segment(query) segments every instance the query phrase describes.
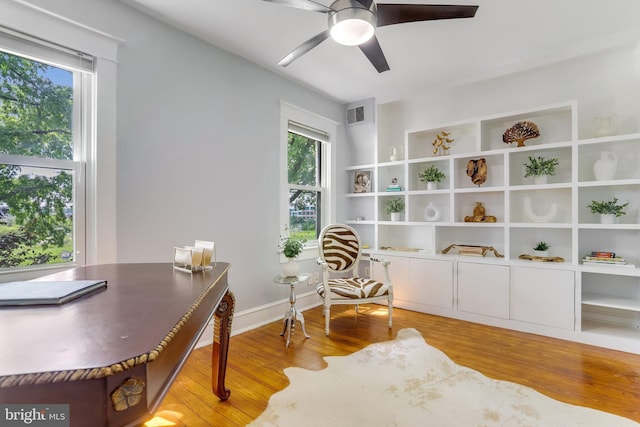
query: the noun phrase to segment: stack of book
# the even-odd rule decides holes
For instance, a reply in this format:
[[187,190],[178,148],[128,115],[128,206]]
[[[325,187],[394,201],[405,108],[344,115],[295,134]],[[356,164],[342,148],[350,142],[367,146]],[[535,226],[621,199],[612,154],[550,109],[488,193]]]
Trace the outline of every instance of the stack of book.
[[585,256],[582,260],[583,265],[596,265],[600,266],[605,265],[618,266],[631,267],[635,267],[635,265],[628,263],[625,259],[620,257],[616,257],[616,254],[613,252],[606,252],[594,251],[589,255]]
[[402,187],[398,184],[391,184],[387,186],[386,190],[387,192],[402,191]]

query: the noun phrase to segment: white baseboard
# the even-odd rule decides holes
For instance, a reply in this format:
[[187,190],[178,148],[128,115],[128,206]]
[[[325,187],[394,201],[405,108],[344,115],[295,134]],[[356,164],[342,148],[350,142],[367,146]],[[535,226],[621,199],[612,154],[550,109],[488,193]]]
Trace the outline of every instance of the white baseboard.
[[[284,315],[289,309],[290,304],[288,299],[286,299],[269,304],[234,313],[231,331],[232,336],[245,332],[278,320],[283,319]],[[301,294],[296,294],[296,309],[299,311],[304,311],[322,304],[322,302],[315,291],[311,291]],[[206,328],[196,346],[197,348],[212,344],[214,325],[212,320]]]

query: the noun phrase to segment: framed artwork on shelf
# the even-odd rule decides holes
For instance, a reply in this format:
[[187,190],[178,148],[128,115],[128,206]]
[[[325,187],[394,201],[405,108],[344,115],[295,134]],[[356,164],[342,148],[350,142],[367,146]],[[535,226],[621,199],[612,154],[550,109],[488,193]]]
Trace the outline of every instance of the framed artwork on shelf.
[[371,171],[359,171],[354,174],[354,184],[353,193],[366,193],[371,192]]

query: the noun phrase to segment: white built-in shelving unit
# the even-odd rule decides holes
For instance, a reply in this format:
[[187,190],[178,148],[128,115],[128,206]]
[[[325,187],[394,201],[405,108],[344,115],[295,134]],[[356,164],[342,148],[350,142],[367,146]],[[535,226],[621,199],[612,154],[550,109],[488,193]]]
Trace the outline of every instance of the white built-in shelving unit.
[[[373,180],[371,193],[346,193],[350,223],[373,252],[391,258],[397,306],[640,353],[640,268],[582,265],[581,259],[592,251],[612,251],[636,266],[640,260],[640,133],[587,139],[578,138],[576,101],[561,104],[406,131],[400,159],[389,161],[390,144],[378,140],[374,163],[347,167],[351,182],[358,171],[370,171]],[[587,207],[592,200],[608,200],[613,197],[628,203],[627,213],[614,224],[603,224]],[[543,185],[523,176],[528,156],[559,159],[556,173]],[[523,120],[534,122],[540,130],[540,136],[526,141],[524,147],[503,143],[502,136],[506,129]],[[440,252],[451,244],[492,246],[505,258],[459,256],[453,251],[445,256]],[[618,163],[614,180],[596,181],[593,166],[603,152],[615,153]],[[539,240],[551,244],[550,256],[563,258],[564,262],[537,262],[518,259],[521,254],[533,254],[532,248]],[[466,175],[467,162],[479,158],[486,159],[488,170],[486,182],[478,187]],[[447,175],[434,191],[418,180],[418,173],[430,165],[435,165]],[[404,198],[406,209],[400,222],[392,222],[385,210],[385,201],[395,197]],[[432,142],[443,129],[455,140],[445,156],[434,156]],[[472,214],[476,202],[483,202],[487,215],[496,216],[496,223],[465,222],[464,217]],[[384,191],[394,177],[404,190],[399,192]],[[435,208],[439,215],[438,221],[430,221]]]

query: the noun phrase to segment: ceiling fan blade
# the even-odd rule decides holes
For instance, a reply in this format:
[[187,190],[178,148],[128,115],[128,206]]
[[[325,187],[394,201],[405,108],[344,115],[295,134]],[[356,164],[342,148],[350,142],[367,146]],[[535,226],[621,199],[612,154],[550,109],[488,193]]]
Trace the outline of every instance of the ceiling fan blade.
[[356,0],[368,9],[370,9],[373,2],[373,0]]
[[264,1],[281,4],[287,6],[301,9],[310,11],[326,13],[332,12],[332,10],[328,7],[310,0],[262,0]]
[[374,35],[371,39],[364,43],[359,46],[360,50],[362,51],[379,73],[390,70],[389,66],[379,43],[377,39]]
[[285,67],[287,66],[297,59],[302,56],[325,40],[329,37],[329,30],[325,30],[308,40],[303,43],[297,47],[277,64]]
[[430,5],[408,4],[383,4],[377,3],[377,27],[401,23],[421,21],[463,18],[470,18],[475,16],[478,6],[462,5]]

